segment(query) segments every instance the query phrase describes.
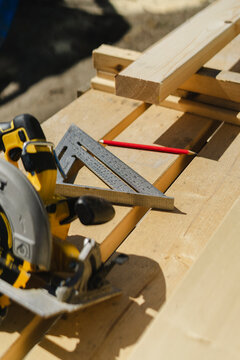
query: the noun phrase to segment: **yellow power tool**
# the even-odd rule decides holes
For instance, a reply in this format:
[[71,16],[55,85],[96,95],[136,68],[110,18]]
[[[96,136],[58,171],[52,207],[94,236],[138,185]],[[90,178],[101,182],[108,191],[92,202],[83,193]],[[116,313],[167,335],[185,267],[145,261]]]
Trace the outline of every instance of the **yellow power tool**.
[[[88,196],[73,198],[58,197],[54,195],[57,174],[58,160],[55,154],[53,144],[47,141],[40,125],[36,118],[28,114],[16,116],[10,123],[0,123],[0,150],[4,152],[5,160],[0,160],[0,320],[5,317],[9,303],[9,298],[19,303],[40,316],[49,317],[64,312],[71,312],[120,293],[106,282],[105,277],[115,263],[121,263],[125,261],[120,256],[110,263],[102,264],[101,253],[98,245],[94,240],[85,238],[80,249],[66,240],[70,223],[77,218],[85,225],[100,224],[111,220],[114,215],[114,210],[111,204],[102,199]],[[20,159],[22,163],[22,171],[18,170]]]

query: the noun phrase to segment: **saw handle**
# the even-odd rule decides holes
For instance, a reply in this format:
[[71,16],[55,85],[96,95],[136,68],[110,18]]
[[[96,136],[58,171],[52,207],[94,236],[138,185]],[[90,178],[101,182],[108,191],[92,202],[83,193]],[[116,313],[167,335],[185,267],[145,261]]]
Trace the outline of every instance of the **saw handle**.
[[12,121],[8,122],[0,123],[0,151],[3,151],[7,160],[15,165],[20,158],[21,157],[23,144],[27,141],[38,139],[39,140],[46,140],[45,136],[41,127],[37,119],[33,116],[29,114],[22,114],[15,117]]
[[[10,123],[0,123],[0,150],[4,151],[5,158],[8,162],[17,167],[19,159],[21,158],[24,168],[28,174],[28,178],[44,202],[53,196],[55,190],[57,171],[55,158],[52,146],[49,147],[49,142],[47,142],[40,124],[34,116],[27,114],[22,114],[17,116]],[[25,151],[29,144],[28,151]]]
[[79,197],[75,204],[75,210],[78,217],[82,224],[87,225],[93,225],[102,224],[107,222],[111,220],[115,215],[115,211],[113,207],[109,202],[104,199],[92,196],[83,196]]

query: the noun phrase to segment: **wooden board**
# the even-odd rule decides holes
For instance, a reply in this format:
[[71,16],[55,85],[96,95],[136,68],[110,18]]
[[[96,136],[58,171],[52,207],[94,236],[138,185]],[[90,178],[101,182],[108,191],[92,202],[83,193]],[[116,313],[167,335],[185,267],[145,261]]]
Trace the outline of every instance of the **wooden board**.
[[[216,68],[210,67],[213,61],[208,64],[209,67],[203,66],[198,72],[194,74],[182,84],[180,84],[179,89],[211,96],[227,100],[231,99],[231,101],[240,102],[240,68],[235,70],[239,71],[220,70],[220,63]],[[126,49],[121,49],[114,46],[106,45],[101,45],[100,47],[93,51],[93,62],[94,66],[97,71],[97,76],[91,80],[91,84],[94,89],[115,93],[115,77],[121,70],[125,68],[136,60],[141,56],[141,52],[136,52]],[[236,55],[240,58],[240,36],[237,36],[234,45]],[[229,48],[228,44],[225,48]],[[225,49],[221,52],[225,53]]]
[[124,69],[142,55],[140,52],[134,51],[128,49],[124,49],[113,46],[102,44],[99,48],[95,49],[92,54],[93,60],[93,65],[95,69],[101,69],[102,72],[109,73],[117,74]]
[[[235,102],[225,102],[221,99],[212,97],[211,98],[202,96],[192,96],[192,94],[189,96],[181,91],[179,91],[180,94],[184,94],[185,97],[182,97],[174,95],[169,95],[165,100],[161,101],[160,105],[168,108],[191,113],[193,114],[202,116],[229,123],[237,125],[240,125],[240,104]],[[101,76],[97,76],[93,78],[91,83],[93,88],[110,93],[114,93],[115,87],[114,79],[107,79]]]
[[[124,294],[122,298],[101,305],[80,313],[70,316],[67,322],[62,319],[52,331],[53,337],[35,350],[40,352],[36,355],[34,350],[29,356],[52,358],[51,351],[67,354],[72,345],[75,350],[72,359],[87,355],[92,356],[96,348],[100,346],[118,317],[128,308],[131,303],[129,296],[136,297],[147,284],[151,282],[159,271],[159,267],[157,263],[149,258],[132,255],[129,262],[124,271],[116,268],[110,277],[113,283],[123,289]],[[195,144],[198,148],[207,139],[213,129],[211,120],[196,118],[195,122],[193,116],[188,115],[179,120],[182,114],[175,111],[153,107],[146,111],[121,133],[122,137],[127,130],[127,136],[143,137],[155,140],[170,129],[166,141],[173,143],[177,142],[182,146]],[[126,152],[124,158],[127,162],[151,181],[157,180],[161,187],[166,188],[179,173],[186,164],[185,157],[179,157],[175,155],[163,154],[167,156],[160,157],[150,153],[141,154],[132,151],[131,155]],[[100,122],[96,122],[95,128],[91,127],[96,116],[95,112],[91,117],[92,105],[91,99],[94,93],[97,98],[100,106],[105,106],[105,119],[111,114],[114,107],[120,121],[120,112],[125,112],[124,107],[118,107],[124,99],[118,97],[112,109],[109,105],[109,114],[107,105],[113,101],[114,96],[93,91],[77,101],[81,104],[75,113],[75,103],[72,113],[67,109],[48,121],[44,127],[45,132],[53,141],[55,134],[57,138],[60,133],[54,131],[54,124],[56,120],[60,124],[66,121],[73,120],[76,114],[75,122],[81,127],[80,114],[88,119],[89,132],[95,132],[95,136],[101,136],[108,131]],[[140,218],[146,213],[147,209],[137,208],[132,209],[118,208],[116,217],[112,222],[98,227],[85,228],[76,222],[71,229],[70,236],[74,239],[79,234],[92,237],[101,242],[111,239],[121,242],[134,227]],[[94,177],[86,169],[82,169],[78,180],[93,185],[99,181]],[[178,139],[178,134],[181,129],[187,129],[185,139]],[[62,351],[62,330],[66,337],[65,351]],[[76,337],[75,331],[81,333],[81,346],[77,346],[80,334]],[[48,352],[42,349],[42,346],[48,348]],[[7,326],[14,326],[10,321]],[[82,339],[83,333],[86,341]],[[84,108],[84,113],[80,110]],[[167,173],[163,177],[163,172]],[[136,282],[136,272],[138,276]]]
[[[162,106],[222,121],[238,125],[240,124],[240,74],[225,70],[224,71],[203,67],[185,83],[180,86],[178,93],[183,95],[183,98],[175,95],[170,95],[159,104]],[[115,93],[115,85],[114,78],[119,68],[126,67],[126,63],[139,56],[127,50],[109,46],[110,45],[102,45],[93,52],[93,57],[94,65],[97,70],[97,75],[91,81],[92,88],[111,93]],[[198,96],[184,92],[184,89],[191,91],[196,91],[206,95],[211,95],[209,97],[202,95]],[[234,43],[240,48],[240,36]],[[222,57],[221,54],[217,56]],[[219,98],[212,97],[219,96]],[[230,101],[225,99],[232,99]]]
[[110,139],[118,135],[142,113],[148,108],[144,103],[121,98],[98,91],[92,90],[87,92],[82,96],[77,99],[68,106],[61,110],[50,119],[42,124],[43,129],[49,140],[57,144],[72,123],[79,124],[82,130],[86,132],[97,140],[103,137]]
[[211,105],[196,101],[182,98],[178,96],[169,95],[166,99],[162,101],[160,105],[165,107],[190,113],[210,118],[228,123],[234,124],[240,126],[240,112],[216,106]]
[[240,74],[236,72],[228,71],[219,71],[215,69],[211,69],[206,67],[202,67],[197,73],[193,75],[180,86],[181,89],[185,90],[199,93],[212,96],[219,98],[233,101],[240,102]]
[[240,249],[239,235],[240,231],[240,199],[238,199],[231,208],[202,253],[174,294],[158,316],[157,316],[149,330],[139,343],[138,347],[130,358],[131,360],[154,359],[164,358],[169,360],[174,359],[228,359],[239,359],[239,339],[240,325],[239,321],[240,311],[240,291],[238,286],[240,269],[239,257]]
[[[72,340],[75,345],[75,350],[71,355],[72,359],[81,357],[91,358],[110,335],[117,319],[122,317],[132,303],[131,298],[137,298],[139,293],[159,274],[160,269],[157,261],[152,259],[148,256],[143,255],[139,256],[137,247],[134,252],[129,253],[130,257],[129,264],[124,268],[116,268],[110,276],[111,281],[123,290],[123,297],[71,316],[68,321],[60,321],[56,327],[51,331],[48,340],[30,354],[28,358],[43,356],[47,359],[54,359],[51,351],[55,352],[52,342],[57,343],[57,350],[61,345],[61,338],[59,339],[57,334],[63,334]],[[176,142],[180,131],[187,128],[185,132],[186,138],[178,140],[180,145],[195,143],[199,147],[207,139],[213,129],[211,120],[197,118],[170,110],[151,107],[139,117],[124,131],[117,138],[128,136],[133,140],[142,136],[147,140],[167,137],[165,141]],[[113,152],[152,182],[157,181],[156,186],[166,188],[179,173],[183,167],[184,157],[166,154],[160,156],[153,153],[140,153],[133,150],[122,152],[116,148]],[[106,246],[110,254],[113,246],[116,246],[116,242],[120,244],[131,231],[147,210],[137,207],[132,209],[116,208],[116,218],[111,222],[100,227],[80,228],[76,221],[73,225],[70,234],[74,238],[80,231],[81,235],[89,236]],[[76,182],[84,181],[91,185],[97,185],[99,180],[86,169],[82,168]],[[71,331],[73,324],[80,334],[81,342],[77,344],[74,333]],[[46,349],[51,353],[46,354],[42,347]],[[160,302],[161,303],[165,296],[163,292]],[[148,244],[144,244],[145,249]]]
[[[97,91],[92,90],[76,100],[51,118],[42,125],[44,131],[48,139],[56,144],[59,142],[65,132],[72,123],[81,124],[81,128],[96,138],[97,136],[101,137],[110,134],[114,136],[136,119],[136,117],[144,111],[145,105],[139,102],[126,99],[122,99],[112,95],[107,94]],[[24,328],[31,320],[34,316],[28,311],[18,306],[14,306],[10,308],[8,320],[1,328],[0,337],[0,357],[18,337],[20,332],[22,332]],[[96,114],[104,114],[101,122]],[[81,233],[81,229],[78,229],[77,233]]]
[[[143,290],[121,317],[96,353],[93,359],[111,359],[117,357],[124,359],[128,358],[133,348],[137,348],[139,338],[146,327],[159,310],[159,302],[165,295],[167,300],[195,260],[199,253],[224,217],[225,213],[230,209],[234,201],[239,195],[239,148],[240,144],[239,131],[236,127],[229,125],[224,125],[216,135],[173,184],[167,194],[176,196],[178,193],[176,207],[179,209],[179,213],[170,214],[162,213],[160,217],[156,212],[150,212],[122,245],[119,250],[132,254],[144,255],[159,262],[161,269],[160,274],[147,286]],[[162,281],[162,274],[164,274],[164,281]],[[233,64],[228,60],[229,66]]]
[[240,4],[238,0],[218,0],[206,8],[154,45],[133,63],[116,76],[116,94],[122,96],[145,101],[149,103],[158,104],[192,75],[207,61],[240,32]]
[[[193,265],[199,254],[236,199],[240,196],[239,178],[240,160],[240,140],[239,129],[235,126],[224,124],[199,154],[188,166],[168,190],[165,194],[175,197],[175,204],[177,211],[172,213],[160,213],[153,211],[149,212],[121,246],[119,251],[149,258],[157,262],[160,267],[159,275],[138,294],[138,305],[133,301],[131,306],[124,313],[114,329],[107,337],[93,359],[108,359],[119,354],[116,349],[121,353],[121,358],[126,359],[137,344],[140,337],[150,322],[161,309],[160,301],[164,296],[166,302],[189,269]],[[132,338],[132,342],[127,340]]]

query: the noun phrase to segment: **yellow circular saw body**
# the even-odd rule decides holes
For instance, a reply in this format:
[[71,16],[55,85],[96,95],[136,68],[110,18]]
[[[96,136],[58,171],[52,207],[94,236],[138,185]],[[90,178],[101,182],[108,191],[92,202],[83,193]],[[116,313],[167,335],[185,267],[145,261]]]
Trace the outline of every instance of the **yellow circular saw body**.
[[[30,263],[24,260],[21,260],[14,257],[12,249],[13,245],[11,227],[7,217],[3,210],[0,207],[0,230],[1,228],[0,237],[0,254],[1,258],[5,263],[6,266],[0,266],[0,278],[6,279],[10,284],[17,288],[25,288],[27,282],[29,278],[27,272],[31,270],[32,268]],[[0,307],[3,308],[9,305],[10,302],[8,297],[4,295],[0,295]],[[12,270],[13,264],[18,268],[18,272]]]
[[[35,188],[21,171],[11,164],[5,161],[0,159],[0,278],[16,288],[24,288],[30,276],[28,272],[33,270],[33,267],[41,267],[48,270],[50,265],[52,241],[51,240],[50,226],[47,213],[43,203]],[[9,299],[0,292],[0,308],[3,308],[9,304]]]

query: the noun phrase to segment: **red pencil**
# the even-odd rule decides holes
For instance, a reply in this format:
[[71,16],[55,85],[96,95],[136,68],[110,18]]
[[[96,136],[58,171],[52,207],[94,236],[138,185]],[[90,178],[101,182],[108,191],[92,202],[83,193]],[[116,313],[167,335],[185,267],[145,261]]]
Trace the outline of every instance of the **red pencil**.
[[196,153],[190,150],[184,149],[174,148],[162,146],[154,145],[148,145],[132,143],[115,141],[109,140],[105,140],[103,139],[98,141],[101,143],[106,144],[112,146],[122,147],[129,148],[154,151],[178,154],[192,155],[196,155]]

